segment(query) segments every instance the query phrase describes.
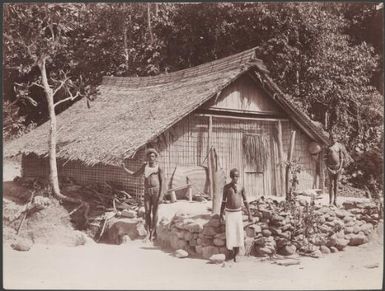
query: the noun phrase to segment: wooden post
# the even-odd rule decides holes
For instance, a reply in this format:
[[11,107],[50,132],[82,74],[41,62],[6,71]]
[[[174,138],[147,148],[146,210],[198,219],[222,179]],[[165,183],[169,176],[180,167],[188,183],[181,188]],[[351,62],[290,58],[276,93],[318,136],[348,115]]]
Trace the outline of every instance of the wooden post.
[[212,127],[212,118],[213,117],[209,116],[208,130],[207,147],[207,152],[208,170],[209,188],[209,193],[212,199],[213,193],[212,177],[211,158],[211,145]]
[[285,181],[285,188],[286,198],[287,200],[290,199],[289,186],[290,170],[291,166],[290,165],[291,161],[292,161],[295,143],[295,139],[296,131],[291,131],[291,136],[288,153],[287,160],[286,170]]
[[187,190],[188,192],[188,196],[187,194],[189,202],[192,202],[193,200],[192,186],[189,186]]
[[312,155],[312,159],[314,159],[315,163],[315,174],[313,178],[313,184],[312,189],[321,189],[319,188],[320,180],[319,182],[320,172],[320,164],[319,159],[320,157],[319,152],[318,154]]
[[[212,169],[212,185],[213,189],[212,211],[213,214],[220,214],[221,204],[221,194],[219,190],[218,171],[217,157],[216,154],[215,155],[211,155],[211,165],[215,165],[215,169]],[[215,152],[214,149],[213,152]]]
[[171,191],[170,194],[170,199],[171,203],[173,203],[177,201],[176,196],[176,195],[175,191]]
[[324,193],[325,187],[325,167],[324,156],[324,152],[322,149],[321,152],[319,154],[319,184],[318,188]]
[[187,197],[190,203],[191,201],[192,203],[193,194],[192,189],[192,185],[190,184],[190,180],[187,176],[186,178],[186,184],[188,185],[187,190]]
[[280,182],[281,186],[279,190],[280,190],[280,196],[283,196],[284,194],[284,185],[283,162],[283,150],[282,131],[282,126],[281,121],[278,121],[277,127],[278,131],[277,141],[278,145],[278,150],[279,168]]

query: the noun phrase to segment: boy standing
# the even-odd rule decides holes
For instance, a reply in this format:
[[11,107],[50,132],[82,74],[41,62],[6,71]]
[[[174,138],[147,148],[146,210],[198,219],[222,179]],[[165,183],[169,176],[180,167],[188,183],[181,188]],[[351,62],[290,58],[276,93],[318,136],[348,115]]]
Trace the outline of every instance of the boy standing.
[[230,177],[232,180],[230,183],[225,185],[223,191],[223,197],[221,209],[220,214],[221,222],[225,221],[223,215],[226,210],[225,216],[226,234],[226,246],[232,253],[234,262],[236,262],[238,258],[239,248],[244,246],[244,235],[242,213],[242,200],[247,210],[249,223],[252,221],[249,205],[246,198],[245,191],[243,187],[238,186],[239,175],[239,171],[236,169],[232,169],[230,172]]

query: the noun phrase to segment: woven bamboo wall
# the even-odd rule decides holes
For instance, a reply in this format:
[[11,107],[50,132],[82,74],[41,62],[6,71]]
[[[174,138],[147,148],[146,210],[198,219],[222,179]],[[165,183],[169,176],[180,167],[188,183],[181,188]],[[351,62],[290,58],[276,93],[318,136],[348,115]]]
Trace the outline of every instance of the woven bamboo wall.
[[[61,160],[58,160],[58,172],[59,178],[68,177],[74,180],[78,184],[83,185],[93,183],[102,183],[105,181],[111,181],[125,188],[132,194],[138,194],[143,193],[143,178],[136,178],[126,174],[120,167],[109,166],[101,164],[93,166],[87,166],[79,161],[73,161],[65,162]],[[23,156],[22,161],[22,175],[25,177],[49,177],[49,164],[47,158],[41,158],[35,155],[29,155],[27,156]],[[126,161],[127,167],[133,170],[137,169],[141,166],[143,158],[143,150],[137,154],[135,159]]]
[[[274,121],[239,120],[214,117],[211,142],[217,152],[220,165],[224,170],[228,181],[230,180],[228,176],[230,169],[235,167],[240,170],[241,180],[249,187],[248,192],[251,196],[260,195],[278,195],[277,190],[278,165],[277,152],[277,147],[272,137]],[[152,144],[159,150],[160,155],[158,159],[165,172],[166,182],[169,181],[176,166],[190,166],[207,165],[208,117],[194,115],[190,115],[166,132]],[[143,193],[143,178],[137,178],[127,175],[120,167],[106,166],[101,164],[89,167],[77,161],[64,162],[59,160],[58,165],[59,176],[72,177],[78,184],[99,183],[106,181],[112,181],[123,186],[132,194],[138,194]],[[258,175],[256,184],[252,187],[245,177],[242,150],[242,140],[243,134],[254,134],[265,135],[270,140],[269,157],[266,169],[262,175]],[[294,159],[299,161],[303,169],[299,177],[300,182],[299,189],[312,189],[315,173],[315,164],[307,150],[310,139],[290,122],[282,122],[283,136],[284,159],[286,160],[291,130],[296,128],[296,139],[294,155]],[[23,176],[30,177],[48,177],[49,171],[48,160],[32,155],[22,157]],[[144,151],[142,150],[135,155],[135,159],[126,160],[127,167],[132,170],[138,169],[144,161]]]
[[[245,187],[249,184],[244,171],[245,166],[242,149],[242,138],[244,134],[262,135],[266,137],[269,142],[268,157],[266,168],[263,174],[256,177],[259,181],[253,184],[253,189],[248,190],[251,196],[262,195],[280,195],[277,193],[278,173],[278,161],[277,146],[273,138],[273,131],[276,121],[247,120],[242,120],[213,117],[213,124],[211,142],[212,146],[216,149],[221,167],[224,169],[228,182],[229,180],[229,170],[235,167],[239,169],[241,175],[240,180],[245,183]],[[159,162],[164,168],[168,182],[176,166],[190,166],[207,165],[208,117],[194,115],[190,115],[175,126],[169,131],[165,133],[166,138],[170,143],[160,151]],[[307,150],[310,139],[290,122],[283,122],[283,137],[284,159],[286,161],[290,138],[291,130],[296,130],[296,140],[293,158],[298,161],[303,169],[299,176],[300,184],[298,189],[308,189],[313,187],[315,171],[315,164]]]

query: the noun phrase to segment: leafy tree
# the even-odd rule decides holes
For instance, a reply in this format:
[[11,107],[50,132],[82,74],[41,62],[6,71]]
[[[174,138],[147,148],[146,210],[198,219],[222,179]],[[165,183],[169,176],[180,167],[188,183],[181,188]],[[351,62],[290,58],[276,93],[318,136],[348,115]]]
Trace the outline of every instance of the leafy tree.
[[[378,80],[382,80],[382,34],[378,28],[382,26],[383,10],[377,11],[373,3],[193,3],[186,4],[164,3],[89,3],[73,5],[50,5],[60,11],[71,6],[77,8],[67,14],[61,14],[60,22],[63,27],[62,40],[55,53],[49,52],[54,58],[46,62],[48,75],[57,79],[61,68],[70,72],[72,83],[76,88],[81,82],[88,84],[99,84],[103,75],[128,76],[146,76],[188,68],[258,46],[257,54],[267,65],[274,80],[296,105],[315,120],[322,123],[328,131],[335,128],[351,153],[358,145],[366,151],[381,148],[383,113],[379,104],[383,106],[383,98],[375,87],[380,88]],[[28,67],[32,61],[23,47],[19,45],[6,56],[6,71],[19,72],[17,76],[8,77],[19,83],[35,83],[41,74],[38,66]],[[38,99],[44,92],[42,87],[34,86],[29,89],[29,94],[39,103],[36,109],[29,104],[21,105],[20,113],[37,112],[41,114],[26,115],[27,121],[31,119],[41,122],[45,119],[38,117],[48,115],[46,98]],[[31,10],[34,5],[19,5],[19,10]],[[56,97],[57,101],[67,93],[64,87]],[[43,19],[43,12],[33,12],[36,17]],[[15,99],[12,86],[7,95]],[[57,110],[62,110],[67,106],[63,102]],[[29,30],[19,30],[22,36]],[[73,87],[70,92],[77,93]]]
[[55,108],[65,102],[74,100],[79,97],[86,96],[89,90],[82,82],[81,78],[73,79],[66,70],[71,68],[71,63],[63,64],[62,60],[66,57],[70,59],[71,53],[68,49],[68,34],[79,21],[79,4],[27,4],[6,4],[4,17],[7,24],[4,31],[4,37],[5,61],[6,67],[18,68],[20,73],[30,73],[36,66],[41,74],[36,74],[32,80],[20,85],[19,94],[26,95],[31,87],[41,88],[45,95],[48,106],[50,128],[48,145],[49,149],[50,181],[53,193],[58,199],[73,203],[79,203],[85,207],[85,218],[87,218],[88,204],[76,199],[65,196],[60,191],[57,172],[56,151],[56,142],[57,136]]

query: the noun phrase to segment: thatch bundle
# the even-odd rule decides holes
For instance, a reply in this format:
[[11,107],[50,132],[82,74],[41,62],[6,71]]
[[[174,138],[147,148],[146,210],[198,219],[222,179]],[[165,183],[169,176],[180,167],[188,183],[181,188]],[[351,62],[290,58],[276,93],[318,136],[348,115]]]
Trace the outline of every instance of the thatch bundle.
[[266,167],[268,153],[267,148],[268,144],[267,137],[262,135],[244,135],[242,141],[243,151],[245,155],[246,161],[249,165],[255,166],[257,172],[263,172]]

